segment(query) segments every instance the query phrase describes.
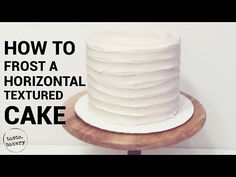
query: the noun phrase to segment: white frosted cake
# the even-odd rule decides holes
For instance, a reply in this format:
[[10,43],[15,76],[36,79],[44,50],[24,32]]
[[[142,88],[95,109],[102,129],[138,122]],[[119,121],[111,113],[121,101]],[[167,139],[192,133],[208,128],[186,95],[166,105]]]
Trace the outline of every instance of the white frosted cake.
[[117,123],[123,124],[133,122],[137,124],[142,124],[163,121],[172,118],[177,112],[179,108],[179,95],[180,51],[180,38],[174,34],[165,32],[141,30],[111,30],[91,34],[88,38],[87,43],[87,78],[88,104],[90,110],[99,117],[106,117],[106,119],[112,118]]

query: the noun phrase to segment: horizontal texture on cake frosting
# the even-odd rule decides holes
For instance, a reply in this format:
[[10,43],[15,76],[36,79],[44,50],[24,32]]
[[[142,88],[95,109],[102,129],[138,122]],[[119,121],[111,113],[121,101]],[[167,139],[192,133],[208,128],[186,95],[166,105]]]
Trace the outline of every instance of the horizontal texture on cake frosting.
[[146,123],[151,120],[160,121],[170,118],[178,111],[179,101],[180,45],[180,38],[172,34],[153,31],[127,31],[117,30],[115,31],[108,31],[92,34],[87,41],[87,73],[89,106],[92,111],[105,116],[111,116],[119,118],[136,118],[138,123]]

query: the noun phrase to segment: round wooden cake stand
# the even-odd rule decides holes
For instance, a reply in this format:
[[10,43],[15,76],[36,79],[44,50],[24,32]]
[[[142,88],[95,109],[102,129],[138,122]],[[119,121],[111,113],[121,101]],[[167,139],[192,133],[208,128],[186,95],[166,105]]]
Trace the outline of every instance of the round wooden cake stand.
[[122,150],[127,150],[129,155],[136,155],[141,154],[141,150],[165,147],[175,144],[188,138],[192,136],[200,130],[203,126],[206,120],[206,113],[204,108],[201,103],[191,96],[182,92],[180,93],[184,95],[189,98],[192,102],[194,106],[194,112],[191,118],[187,122],[182,125],[172,129],[161,132],[142,134],[134,134],[113,132],[100,129],[84,122],[81,118],[76,115],[74,108],[76,101],[81,97],[86,94],[86,91],[83,91],[69,98],[64,104],[67,108],[65,113],[65,117],[63,119],[67,122],[63,126],[70,134],[79,139],[85,142],[104,147]]

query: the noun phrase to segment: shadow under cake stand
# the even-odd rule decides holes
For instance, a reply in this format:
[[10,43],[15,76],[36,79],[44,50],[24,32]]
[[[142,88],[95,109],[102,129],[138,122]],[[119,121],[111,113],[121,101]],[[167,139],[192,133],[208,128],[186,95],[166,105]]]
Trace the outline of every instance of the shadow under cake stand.
[[99,146],[115,149],[123,150],[127,150],[129,155],[140,155],[142,150],[158,148],[165,147],[172,145],[189,138],[199,131],[203,126],[206,120],[206,113],[204,108],[199,101],[190,95],[183,92],[180,92],[189,99],[192,103],[194,107],[194,111],[191,117],[188,121],[181,125],[175,128],[161,132],[140,134],[121,133],[117,132],[113,132],[101,129],[93,126],[85,122],[76,114],[74,110],[75,104],[81,97],[88,93],[84,91],[74,95],[67,100],[64,104],[67,108],[63,119],[67,122],[64,126],[65,130],[75,137],[85,142]]

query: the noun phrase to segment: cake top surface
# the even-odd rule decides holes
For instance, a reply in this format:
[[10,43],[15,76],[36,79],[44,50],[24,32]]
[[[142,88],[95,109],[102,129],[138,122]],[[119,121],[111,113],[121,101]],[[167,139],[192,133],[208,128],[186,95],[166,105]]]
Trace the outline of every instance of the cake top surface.
[[102,51],[118,52],[121,51],[125,52],[126,51],[138,51],[153,50],[165,48],[173,47],[179,44],[180,42],[180,37],[173,33],[154,30],[140,29],[131,29],[133,30],[127,29],[115,29],[111,30],[105,30],[96,32],[89,35],[87,39],[87,44],[88,48],[95,50]]

